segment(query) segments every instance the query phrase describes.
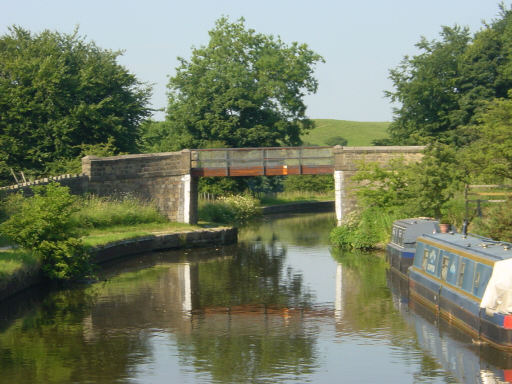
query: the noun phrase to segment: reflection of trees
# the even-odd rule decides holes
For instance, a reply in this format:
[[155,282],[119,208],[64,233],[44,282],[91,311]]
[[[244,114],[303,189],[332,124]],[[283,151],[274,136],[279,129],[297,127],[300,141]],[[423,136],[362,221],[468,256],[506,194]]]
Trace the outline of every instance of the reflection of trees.
[[403,360],[415,360],[420,366],[420,370],[413,376],[419,381],[426,377],[443,377],[448,381],[452,378],[442,371],[438,362],[427,354],[418,354],[419,349],[414,329],[409,326],[394,305],[392,297],[387,280],[387,264],[382,256],[374,253],[348,252],[333,248],[332,255],[343,267],[343,320],[337,324],[337,330],[342,333],[356,333],[363,337],[374,338],[379,334],[384,340],[404,351]]
[[194,332],[188,335],[177,335],[177,342],[184,364],[194,366],[198,372],[209,372],[215,381],[224,382],[275,382],[278,374],[294,374],[298,375],[312,372],[315,360],[314,349],[316,331],[305,328],[302,318],[293,316],[289,318],[282,314],[253,315],[249,313],[238,313],[236,314],[220,314],[206,315],[194,317]]
[[286,248],[271,244],[267,246],[257,243],[255,244],[242,244],[237,248],[235,256],[227,260],[220,260],[198,264],[198,285],[195,293],[200,309],[212,307],[226,307],[257,304],[265,306],[280,307],[304,307],[311,304],[311,295],[303,285],[302,275],[294,273],[292,269],[283,270],[284,262],[286,255]]
[[120,337],[111,337],[107,334],[100,334],[93,343],[88,342],[85,331],[87,326],[84,320],[94,304],[96,292],[90,289],[86,290],[77,289],[55,293],[46,298],[36,310],[13,323],[7,330],[0,334],[0,381],[12,383],[59,383],[82,382],[111,383],[128,374],[128,370],[132,362],[130,356],[148,352],[145,340],[135,335],[124,335]]
[[258,223],[249,224],[240,231],[239,238],[240,241],[258,239],[268,243],[277,240],[286,243],[296,245],[311,246],[329,244],[328,238],[331,230],[335,225],[336,221],[334,213],[321,213],[314,214],[291,216],[286,216],[282,218],[276,219],[262,225]]

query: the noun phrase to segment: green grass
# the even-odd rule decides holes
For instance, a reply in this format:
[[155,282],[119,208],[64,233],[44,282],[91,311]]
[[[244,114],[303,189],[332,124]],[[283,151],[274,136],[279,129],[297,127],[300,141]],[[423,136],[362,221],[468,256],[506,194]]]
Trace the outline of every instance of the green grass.
[[10,249],[6,250],[0,250],[0,283],[4,283],[18,273],[38,268],[39,264],[38,260],[30,251],[21,249]]
[[196,230],[202,227],[181,223],[167,222],[165,223],[149,223],[133,225],[126,225],[114,226],[107,228],[98,228],[88,231],[88,234],[81,238],[86,246],[93,246],[104,245],[112,242],[130,239],[152,235],[158,233],[167,233],[178,232],[186,230]]
[[326,192],[324,193],[308,191],[293,191],[289,192],[280,192],[273,196],[264,196],[260,198],[260,205],[265,206],[277,205],[298,202],[304,202],[327,201],[334,200],[334,192]]
[[348,140],[348,146],[368,146],[372,145],[372,140],[386,138],[388,135],[386,130],[390,122],[361,122],[340,120],[328,119],[314,119],[316,127],[306,135],[301,135],[304,145],[326,145],[326,140],[331,137],[337,136],[341,136]]

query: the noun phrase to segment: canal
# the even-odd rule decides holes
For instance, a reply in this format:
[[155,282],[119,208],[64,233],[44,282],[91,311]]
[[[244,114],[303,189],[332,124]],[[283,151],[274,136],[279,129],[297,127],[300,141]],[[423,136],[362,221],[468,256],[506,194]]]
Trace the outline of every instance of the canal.
[[302,214],[267,218],[240,231],[239,245],[228,247],[154,253],[115,262],[101,270],[101,282],[69,289],[49,291],[36,289],[0,305],[0,383],[7,383],[296,383],[457,383],[500,383],[512,377],[512,356],[472,342],[470,338],[416,305],[408,302],[406,284],[387,270],[383,254],[340,253],[328,247],[328,233],[335,224],[334,214]]

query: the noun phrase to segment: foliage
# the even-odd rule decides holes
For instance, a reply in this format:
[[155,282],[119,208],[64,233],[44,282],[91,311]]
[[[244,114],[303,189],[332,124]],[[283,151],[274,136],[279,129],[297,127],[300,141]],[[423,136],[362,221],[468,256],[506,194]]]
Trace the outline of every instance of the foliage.
[[46,30],[38,34],[33,34],[17,26],[9,27],[9,33],[0,37],[0,126],[0,180],[10,178],[9,168],[37,175],[47,172],[54,166],[54,162],[70,160],[80,155],[86,145],[95,145],[113,140],[116,150],[130,152],[135,150],[139,123],[151,113],[147,106],[151,89],[140,82],[122,66],[116,63],[120,53],[102,49],[78,35],[78,30],[69,35]]
[[485,209],[484,217],[475,219],[472,224],[471,231],[479,234],[485,236],[492,238],[496,240],[512,242],[512,217],[510,214],[512,207],[512,199],[509,198],[505,203],[499,204],[495,204]]
[[465,173],[463,169],[457,164],[456,152],[454,148],[445,145],[438,144],[430,146],[427,150],[421,162],[407,164],[404,159],[398,159],[391,161],[387,167],[382,167],[374,163],[362,164],[360,169],[352,179],[363,183],[355,192],[363,209],[370,207],[378,207],[387,212],[400,216],[429,216],[441,218],[443,208],[458,190],[462,189]]
[[44,274],[51,279],[56,280],[72,280],[92,275],[92,266],[89,259],[89,255],[81,240],[74,238],[67,238],[69,239],[58,241],[51,241],[43,240],[34,250],[35,255],[39,257],[42,269]]
[[22,199],[19,209],[0,225],[0,232],[9,238],[16,244],[32,251],[41,261],[43,271],[48,278],[66,280],[89,275],[91,271],[88,255],[80,240],[76,238],[78,234],[72,223],[71,216],[78,208],[76,203],[77,198],[69,194],[69,189],[53,182],[45,186],[33,187],[34,196]]
[[398,67],[390,71],[390,77],[396,90],[387,93],[388,98],[401,105],[395,111],[395,117],[389,129],[391,138],[390,142],[394,144],[426,144],[434,139],[461,147],[472,140],[457,128],[473,123],[483,101],[506,96],[507,92],[512,86],[512,55],[510,48],[512,41],[512,11],[502,6],[500,17],[489,24],[485,24],[484,28],[471,37],[467,28],[453,27],[443,27],[439,40],[427,41],[424,37],[417,45],[421,53],[412,57],[405,57]]
[[241,224],[246,222],[258,214],[256,200],[250,196],[236,195],[222,197],[212,203],[205,203],[199,210],[199,218],[202,220],[219,223],[230,224]]
[[46,173],[51,175],[68,174],[78,174],[82,172],[82,166],[81,159],[86,156],[90,155],[91,156],[106,157],[120,155],[124,152],[119,152],[112,137],[110,137],[106,143],[90,144],[83,144],[79,145],[80,152],[76,157],[70,158],[62,158],[54,160],[46,165]]
[[106,198],[91,195],[80,200],[80,209],[74,213],[71,218],[72,224],[76,227],[104,228],[122,225],[131,225],[147,223],[164,223],[168,221],[156,208],[150,201],[145,203],[131,196],[127,196],[116,198]]
[[247,188],[244,182],[246,178],[236,177],[200,177],[198,185],[198,191],[201,193],[209,193],[218,196],[222,196],[232,194],[239,193],[243,191]]
[[348,140],[341,136],[334,136],[329,138],[328,137],[325,141],[325,144],[331,146],[337,146],[335,145],[345,146],[348,144]]
[[475,177],[491,182],[502,182],[507,179],[512,179],[512,158],[510,155],[512,152],[512,89],[507,99],[496,99],[491,102],[486,103],[486,108],[477,114],[477,123],[465,128],[466,132],[475,138],[472,144],[465,148],[461,158],[469,172]]
[[169,142],[177,143],[170,149],[203,147],[213,140],[229,147],[279,146],[300,144],[300,134],[311,128],[312,122],[305,116],[306,108],[303,99],[305,94],[317,92],[317,81],[313,76],[313,66],[324,60],[304,44],[293,43],[288,46],[278,38],[258,33],[246,27],[243,19],[232,23],[225,16],[216,21],[215,28],[209,32],[210,38],[208,45],[193,49],[190,61],[182,58],[174,76],[169,79],[169,102],[167,112],[167,120],[170,126]]
[[22,200],[18,211],[13,214],[4,222],[0,226],[0,231],[15,243],[27,249],[33,249],[37,247],[44,241],[63,241],[76,235],[75,229],[72,225],[71,220],[71,214],[77,211],[78,208],[76,204],[77,198],[69,194],[69,188],[60,186],[56,183],[51,183],[45,186],[41,186],[33,187],[34,196],[26,198]]
[[334,190],[334,179],[332,175],[289,175],[284,179],[283,184],[285,192],[299,191],[313,191],[322,193],[333,192]]
[[350,249],[369,250],[373,249],[378,245],[384,243],[388,240],[392,224],[397,217],[378,208],[369,208],[362,211],[349,213],[341,225],[333,229],[330,234],[330,243],[342,249]]

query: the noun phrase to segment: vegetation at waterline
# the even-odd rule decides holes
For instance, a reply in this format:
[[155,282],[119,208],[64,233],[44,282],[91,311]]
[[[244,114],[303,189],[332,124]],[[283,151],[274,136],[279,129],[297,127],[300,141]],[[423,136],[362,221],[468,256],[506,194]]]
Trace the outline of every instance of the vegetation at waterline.
[[[512,10],[502,7],[500,17],[487,24],[471,37],[467,29],[456,26],[443,28],[439,40],[429,41],[422,39],[417,45],[421,52],[414,57],[405,57],[401,64],[390,72],[395,90],[387,93],[391,100],[400,104],[389,127],[389,138],[374,141],[378,144],[401,145],[428,145],[421,162],[414,163],[398,160],[384,168],[374,164],[362,164],[355,178],[361,185],[352,191],[357,197],[360,209],[356,221],[352,218],[341,227],[333,230],[332,240],[340,246],[370,248],[386,239],[381,235],[390,231],[392,219],[415,216],[429,216],[459,226],[466,214],[463,201],[464,186],[468,184],[512,184],[512,163],[509,155],[512,151],[512,57],[509,48],[512,43]],[[498,239],[512,239],[512,223],[501,213],[510,203],[503,207],[484,207],[484,219],[477,219],[470,229]],[[476,214],[472,208],[466,217],[471,220]]]
[[89,259],[88,247],[118,240],[147,235],[156,232],[169,232],[192,227],[186,224],[171,223],[150,204],[144,204],[131,197],[112,199],[93,197],[79,197],[70,195],[67,187],[52,183],[46,186],[33,187],[34,196],[24,198],[20,195],[11,195],[2,202],[2,210],[5,221],[0,224],[0,233],[19,248],[3,250],[0,254],[0,275],[6,275],[39,265],[47,277],[57,280],[70,280],[89,276],[93,273]]
[[232,195],[230,196],[221,196],[216,201],[210,202],[202,202],[199,207],[199,219],[210,222],[228,224],[241,224],[245,223],[252,218],[258,215],[257,204],[257,200],[250,196],[244,195]]

